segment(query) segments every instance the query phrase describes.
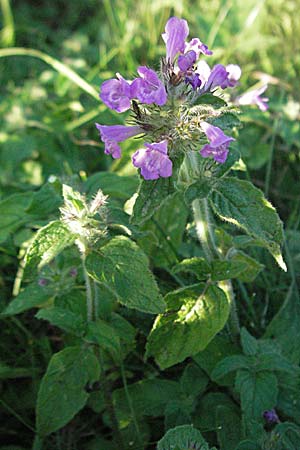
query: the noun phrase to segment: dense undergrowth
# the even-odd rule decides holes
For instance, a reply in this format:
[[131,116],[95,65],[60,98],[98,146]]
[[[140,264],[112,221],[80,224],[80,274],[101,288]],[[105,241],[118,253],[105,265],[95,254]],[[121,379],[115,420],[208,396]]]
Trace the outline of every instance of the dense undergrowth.
[[[0,239],[1,340],[0,385],[0,450],[88,450],[141,449],[299,450],[300,446],[300,328],[300,301],[298,291],[300,256],[300,198],[299,194],[300,120],[299,76],[300,68],[300,24],[298,19],[299,1],[248,0],[240,1],[104,1],[43,2],[1,0],[2,26],[0,37],[1,116],[0,187],[1,202]],[[100,84],[120,71],[125,78],[132,79],[139,65],[159,69],[159,58],[166,54],[161,37],[167,19],[172,15],[187,18],[192,36],[199,36],[214,52],[210,60],[214,64],[238,63],[243,69],[239,90],[243,92],[256,83],[268,84],[269,109],[265,113],[253,106],[245,107],[240,118],[242,125],[235,135],[241,159],[233,168],[231,176],[246,183],[251,181],[272,203],[284,224],[283,254],[289,271],[283,272],[265,248],[233,226],[216,218],[214,224],[218,248],[238,256],[230,270],[241,331],[233,332],[233,325],[211,324],[211,336],[193,335],[192,343],[205,340],[202,351],[187,354],[163,349],[168,336],[154,342],[145,360],[146,343],[156,314],[162,312],[164,296],[171,306],[161,318],[165,323],[176,312],[178,292],[185,291],[188,306],[203,290],[201,274],[216,283],[223,282],[224,266],[184,268],[181,261],[205,255],[198,240],[193,215],[178,193],[146,220],[129,222],[133,197],[139,186],[139,176],[129,160],[141,144],[135,139],[122,143],[123,159],[113,160],[105,155],[94,122],[105,124],[123,124],[123,117],[108,109],[98,98]],[[84,222],[95,242],[100,242],[101,254],[109,257],[112,262],[99,268],[97,256],[90,255],[83,261],[72,236],[64,218],[85,210]],[[100,326],[101,332],[91,325],[86,329],[86,271],[93,277],[92,290],[98,306],[90,313]],[[59,373],[61,363],[64,367],[58,382],[54,379],[53,390],[60,386],[58,398],[42,392],[50,359],[52,373]],[[114,283],[113,266],[120,263],[128,265],[116,296],[106,286]],[[40,236],[50,236],[41,261],[30,243],[40,229]],[[94,222],[93,199],[99,189],[109,198],[99,200],[105,212]],[[209,285],[210,297],[221,301],[215,285]],[[150,299],[152,310],[142,305],[141,295]],[[245,272],[237,270],[239,264],[245,264]],[[172,432],[156,447],[167,431]],[[53,355],[63,353],[63,362]],[[35,244],[38,249],[44,245],[41,240]]]

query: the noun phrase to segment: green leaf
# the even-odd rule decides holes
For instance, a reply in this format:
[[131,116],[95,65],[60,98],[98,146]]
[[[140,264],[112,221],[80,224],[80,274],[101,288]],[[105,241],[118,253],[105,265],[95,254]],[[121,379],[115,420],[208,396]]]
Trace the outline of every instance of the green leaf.
[[45,320],[69,333],[73,334],[77,336],[83,336],[86,328],[86,323],[81,316],[79,316],[72,312],[67,309],[56,307],[50,307],[52,308],[42,309],[37,313],[35,317]]
[[33,194],[32,200],[29,205],[26,211],[29,214],[34,215],[40,217],[47,216],[53,212],[57,211],[62,202],[62,198],[59,191],[61,191],[61,187],[60,183],[55,183],[59,185],[57,187],[53,184],[47,183],[41,187],[38,191]]
[[243,355],[233,355],[225,358],[220,361],[213,370],[211,374],[211,378],[215,381],[219,380],[218,379],[223,377],[231,372],[241,369],[249,368],[250,366],[249,358]]
[[[136,417],[147,416],[152,416],[156,417],[163,416],[166,405],[171,399],[179,398],[181,393],[179,383],[169,380],[165,380],[157,378],[145,379],[135,383],[128,385],[128,391]],[[121,388],[122,389],[116,389],[113,393],[113,400],[118,420],[122,424],[122,428],[129,424],[132,419],[125,389]]]
[[242,437],[242,426],[241,419],[235,408],[232,408],[226,405],[217,406],[216,413],[216,424],[218,441],[220,445],[221,450],[235,450],[240,441]]
[[219,183],[214,188],[210,197],[212,207],[214,211],[220,218],[233,224],[241,228],[252,237],[259,240],[263,246],[267,248],[273,256],[281,268],[286,271],[286,266],[282,258],[281,252],[280,248],[283,240],[283,234],[282,223],[276,211],[273,207],[265,198],[262,192],[253,186],[250,182],[231,177],[219,179]]
[[206,93],[197,97],[195,103],[194,101],[193,105],[197,105],[201,104],[206,105],[212,105],[216,108],[225,107],[227,106],[227,104],[223,99],[218,96],[216,96],[211,93]]
[[207,197],[211,191],[213,186],[213,181],[215,181],[210,178],[209,178],[202,180],[198,180],[191,184],[187,187],[184,193],[184,198],[187,204],[187,205],[191,205],[192,202],[196,199],[203,199]]
[[111,172],[98,172],[89,177],[84,184],[85,191],[87,191],[89,195],[94,195],[100,188],[104,194],[108,195],[115,199],[126,200],[130,198],[136,191],[138,187],[139,181],[137,176],[120,176],[115,173]]
[[200,432],[191,425],[183,425],[169,430],[165,435],[158,443],[157,450],[189,450],[192,448],[199,450],[209,450],[209,447],[207,443]]
[[243,350],[244,355],[256,355],[258,351],[259,347],[257,340],[249,333],[245,327],[244,326],[241,330],[241,342]]
[[256,420],[261,420],[263,411],[273,409],[277,402],[278,388],[278,384],[276,376],[272,373],[265,371],[257,372],[245,370],[239,370],[236,379],[236,390],[240,393],[242,410],[247,417]]
[[10,233],[13,233],[25,224],[30,218],[26,211],[32,199],[32,192],[26,193],[14,194],[1,201],[0,202],[1,217],[0,232],[0,242],[5,241],[8,237]]
[[200,393],[204,392],[208,384],[209,380],[208,376],[206,375],[204,371],[199,368],[196,364],[191,363],[186,366],[180,379],[181,388],[184,393],[189,396],[195,397],[199,395]]
[[54,258],[65,248],[73,244],[75,238],[67,227],[60,221],[53,221],[48,224],[37,232],[26,253],[25,261],[27,272],[36,266],[40,269]]
[[167,201],[169,201],[170,197],[176,192],[174,186],[173,177],[167,178],[160,178],[156,180],[146,181],[148,180],[142,180],[138,191],[138,195],[134,205],[133,212],[131,219],[132,223],[137,225],[141,225],[147,220]]
[[240,161],[241,163],[241,157],[240,153],[237,149],[232,146],[231,146],[226,160],[225,163],[221,164],[214,168],[213,174],[215,178],[216,177],[220,178],[226,175],[231,169],[235,169],[235,167]]
[[[152,217],[151,219],[142,226],[142,231],[148,232],[148,235],[138,240],[139,245],[153,261],[156,267],[168,267],[178,261],[178,250],[181,243],[183,234],[185,230],[188,214],[188,210],[184,204],[183,199],[181,194],[177,193],[170,198]],[[154,239],[150,238],[149,237],[149,233],[153,233]]]
[[45,436],[61,428],[69,422],[74,416],[78,412],[83,408],[88,398],[85,388],[88,382],[92,382],[98,379],[100,372],[99,364],[91,349],[79,347],[68,347],[54,355],[51,359],[45,375],[42,380],[38,394],[37,407],[37,430],[40,435]]
[[250,282],[254,281],[258,274],[263,270],[264,266],[254,259],[245,253],[241,251],[233,250],[229,256],[229,260],[244,267],[244,269],[238,274],[237,278],[243,282]]
[[246,440],[239,443],[235,450],[263,450],[260,444],[257,443],[252,441],[253,440]]
[[284,302],[277,314],[273,318],[267,328],[265,335],[265,337],[276,338],[280,343],[284,353],[293,363],[299,364],[300,360],[300,329],[299,325],[300,321],[300,299],[298,290],[296,286],[292,285],[288,292]]
[[98,344],[102,348],[106,350],[111,353],[114,358],[118,358],[121,350],[119,338],[114,329],[114,328],[99,318],[96,322],[92,322],[88,323],[87,332],[85,338],[87,342]]
[[86,267],[91,277],[104,284],[113,291],[119,302],[130,308],[137,309],[141,311],[154,314],[162,312],[165,308],[165,304],[160,294],[154,278],[148,267],[148,262],[147,258],[141,249],[133,242],[123,236],[119,236],[114,238],[107,244],[101,248],[101,253],[92,252],[86,259]]
[[[212,341],[208,345],[205,349],[193,357],[193,360],[211,377],[212,372],[216,365],[226,357],[238,354],[240,350],[239,346],[235,343],[233,343],[231,339],[228,335],[216,335]],[[218,378],[217,383],[223,386],[232,386],[234,383],[234,378],[232,373],[230,373],[224,377]]]
[[173,273],[188,272],[194,274],[199,280],[203,280],[207,279],[211,271],[211,269],[210,265],[204,258],[200,257],[192,257],[194,258],[185,259],[173,267],[172,271]]
[[147,342],[147,356],[153,356],[160,367],[164,369],[180,362],[204,349],[215,335],[218,332],[223,328],[227,320],[229,313],[229,306],[227,298],[224,292],[216,286],[207,286],[199,284],[177,290],[168,294],[165,298],[168,306],[166,313],[158,316],[155,321]]
[[53,287],[43,286],[39,286],[37,282],[36,282],[29,285],[16,297],[10,302],[2,314],[7,315],[15,315],[34,307],[42,306],[53,298],[55,294],[53,291]]
[[211,124],[220,128],[225,132],[226,131],[230,131],[234,128],[238,128],[241,127],[241,123],[237,115],[231,112],[225,112],[225,113],[219,116],[210,121]]
[[300,368],[293,364],[287,359],[283,356],[277,353],[266,353],[258,356],[256,364],[257,370],[266,370],[284,372],[289,373],[293,375],[300,375]]
[[247,267],[246,263],[229,260],[227,261],[216,260],[211,263],[212,267],[211,272],[211,279],[214,281],[218,281],[227,280],[233,278],[239,278],[240,274],[246,271]]
[[300,446],[300,427],[292,423],[287,422],[278,424],[272,433],[274,437],[273,439],[276,443],[274,449],[275,450],[299,450]]

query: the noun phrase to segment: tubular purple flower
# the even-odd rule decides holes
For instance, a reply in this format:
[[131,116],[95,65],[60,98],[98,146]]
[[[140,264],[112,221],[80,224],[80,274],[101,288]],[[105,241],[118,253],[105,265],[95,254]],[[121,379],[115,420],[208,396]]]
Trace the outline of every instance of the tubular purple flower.
[[226,69],[223,65],[219,64],[217,64],[212,69],[206,84],[205,83],[204,90],[207,91],[211,91],[217,87],[219,86],[223,89],[227,87],[227,81],[228,73]]
[[265,112],[268,108],[268,104],[269,98],[265,97],[260,97],[261,94],[265,92],[268,86],[269,85],[265,85],[260,88],[256,89],[254,89],[245,93],[238,97],[237,96],[236,103],[239,105],[250,105],[255,104],[258,106],[261,111]]
[[134,166],[141,169],[141,174],[145,180],[152,180],[157,179],[160,177],[170,177],[172,174],[172,162],[169,158],[167,152],[167,140],[164,140],[158,143],[146,143],[144,144],[146,148],[143,148],[136,151],[132,157],[132,161]]
[[200,152],[201,156],[205,158],[209,157],[213,157],[216,162],[223,163],[226,161],[228,153],[228,149],[230,142],[236,140],[229,136],[225,135],[221,129],[206,122],[202,122],[201,127],[210,142],[209,144],[204,145]]
[[95,123],[96,127],[99,131],[101,140],[105,143],[105,147],[104,154],[111,154],[114,159],[121,158],[121,149],[118,143],[124,141],[129,138],[136,135],[143,133],[143,131],[140,127],[136,126],[132,126],[114,125],[110,126],[102,125]]
[[159,78],[154,70],[150,69],[145,66],[140,66],[137,71],[141,78],[136,78],[132,83],[130,87],[131,97],[139,100],[143,103],[148,104],[155,103],[160,106],[164,105],[167,100],[167,96],[165,88],[163,84]]
[[127,82],[121,75],[117,73],[117,79],[111,79],[104,82],[101,87],[100,97],[103,102],[110,108],[120,113],[124,112],[130,108],[131,104],[130,83]]
[[197,38],[193,38],[190,42],[185,44],[185,53],[192,50],[196,53],[196,59],[198,59],[201,53],[208,56],[212,55],[213,53],[212,51],[208,49],[208,47]]
[[194,64],[196,61],[196,55],[195,51],[191,50],[192,51],[189,51],[183,55],[180,55],[178,58],[178,65],[179,69],[183,72],[186,72],[191,69]]
[[175,17],[171,17],[167,22],[165,28],[165,33],[162,34],[162,37],[166,45],[166,56],[167,60],[173,62],[178,52],[179,53],[184,53],[185,47],[185,40],[189,33],[189,28],[186,20]]
[[276,409],[270,409],[272,410],[268,410],[264,411],[263,416],[265,420],[269,423],[279,423],[280,421],[278,416],[275,410]]

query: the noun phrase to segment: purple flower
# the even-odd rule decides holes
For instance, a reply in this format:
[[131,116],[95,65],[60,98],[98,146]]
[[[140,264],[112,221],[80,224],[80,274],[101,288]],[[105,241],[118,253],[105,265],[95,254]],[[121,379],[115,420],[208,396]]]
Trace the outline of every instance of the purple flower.
[[167,60],[173,62],[175,57],[176,57],[177,53],[184,53],[185,47],[185,40],[189,33],[189,28],[186,20],[175,17],[171,17],[167,22],[165,28],[165,33],[162,34],[162,37],[166,45],[166,50],[167,50],[166,54]]
[[39,278],[38,281],[38,285],[42,287],[46,286],[47,284],[48,286],[49,280],[45,278]]
[[141,174],[145,180],[152,180],[157,179],[160,177],[170,177],[172,174],[172,162],[169,158],[167,152],[167,140],[164,140],[158,143],[147,143],[143,144],[147,147],[136,151],[132,157],[132,161],[134,166],[141,169]]
[[185,52],[187,52],[193,50],[196,54],[196,59],[198,59],[201,53],[209,56],[213,54],[213,52],[208,49],[208,47],[197,38],[193,38],[190,42],[185,44]]
[[195,51],[191,50],[192,51],[189,51],[183,55],[180,55],[178,58],[178,65],[179,69],[183,72],[186,72],[191,69],[194,64],[196,61],[196,55]]
[[209,144],[204,145],[200,152],[201,156],[205,158],[209,157],[213,157],[216,162],[223,163],[226,161],[228,153],[228,147],[230,142],[235,140],[235,139],[224,134],[224,133],[221,129],[206,122],[202,122],[201,127],[210,142]]
[[256,89],[254,89],[243,94],[236,99],[236,103],[239,105],[250,105],[255,104],[259,107],[261,111],[265,112],[268,108],[268,104],[266,103],[270,100],[266,97],[260,97],[261,94],[265,92],[268,86],[269,85],[265,85],[260,88]]
[[219,86],[223,89],[227,87],[227,83],[228,73],[226,69],[223,65],[219,64],[218,64],[214,66],[204,87],[205,92],[206,91],[211,91],[217,87]]
[[140,127],[136,126],[129,126],[117,125],[107,126],[96,123],[96,126],[100,133],[101,140],[105,143],[105,147],[104,154],[111,154],[114,159],[121,158],[121,149],[118,143],[123,141],[131,137],[142,133],[144,131]]
[[267,422],[272,423],[279,423],[280,421],[276,412],[275,409],[270,409],[272,410],[268,410],[264,411],[263,416]]
[[120,74],[116,74],[117,79],[111,79],[104,82],[101,87],[100,97],[103,102],[110,108],[120,113],[121,113],[129,109],[131,105],[131,96],[130,85]]
[[72,267],[69,272],[69,275],[73,278],[75,278],[77,276],[78,272],[77,268],[76,267]]
[[141,78],[137,78],[132,82],[131,89],[131,94],[132,98],[136,98],[143,103],[148,104],[155,103],[160,106],[164,105],[167,100],[167,96],[165,88],[163,84],[159,78],[154,70],[150,69],[145,66],[140,66],[137,71]]

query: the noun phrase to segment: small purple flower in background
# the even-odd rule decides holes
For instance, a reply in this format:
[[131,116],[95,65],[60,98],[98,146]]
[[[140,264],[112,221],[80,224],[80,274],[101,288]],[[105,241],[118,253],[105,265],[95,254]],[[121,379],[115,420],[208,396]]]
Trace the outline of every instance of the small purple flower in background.
[[39,278],[38,281],[38,285],[42,287],[46,286],[47,284],[48,286],[49,280],[45,278]]
[[189,28],[186,20],[175,17],[171,17],[167,22],[165,29],[165,33],[162,34],[162,37],[166,45],[166,56],[168,61],[173,62],[175,58],[178,53],[184,53],[185,47],[185,40],[189,33]]
[[236,99],[236,104],[241,105],[252,105],[256,104],[259,108],[260,110],[264,112],[268,109],[268,104],[266,103],[270,100],[266,97],[260,97],[260,95],[264,93],[269,85],[265,85],[257,89],[254,89],[243,94]]
[[235,139],[224,134],[224,133],[221,129],[206,122],[201,122],[201,127],[210,142],[209,144],[204,145],[200,152],[201,156],[205,158],[209,157],[213,157],[216,162],[223,163],[226,161],[229,150],[228,149],[230,142],[235,140]]
[[272,410],[268,410],[264,411],[263,416],[266,421],[271,424],[275,423],[279,423],[280,421],[278,416],[275,410],[276,409],[270,409]]
[[77,268],[76,267],[72,267],[69,272],[69,275],[73,278],[75,278],[77,276],[78,272]]
[[121,149],[118,143],[124,141],[129,138],[136,135],[143,133],[143,130],[138,126],[132,126],[114,125],[110,126],[102,125],[96,123],[96,126],[100,133],[101,140],[105,143],[105,147],[104,154],[111,154],[114,159],[121,158]]
[[213,53],[212,51],[208,49],[208,47],[204,44],[197,38],[193,38],[190,42],[185,44],[185,53],[191,50],[193,50],[196,54],[196,59],[198,59],[201,53],[208,56],[212,55]]
[[117,79],[111,79],[104,82],[101,86],[100,98],[108,107],[120,113],[121,113],[129,109],[131,105],[131,96],[130,85],[120,74],[116,74]]
[[165,88],[163,84],[159,78],[154,70],[150,69],[145,66],[140,66],[137,71],[141,78],[136,78],[131,85],[131,97],[136,98],[142,102],[140,103],[150,104],[155,103],[160,106],[164,105],[167,100],[167,96]]
[[172,174],[172,162],[169,158],[167,152],[167,140],[164,140],[158,143],[144,143],[146,148],[141,149],[136,151],[132,157],[132,161],[134,166],[141,169],[141,174],[145,180],[152,180],[157,179],[160,177],[170,177]]

